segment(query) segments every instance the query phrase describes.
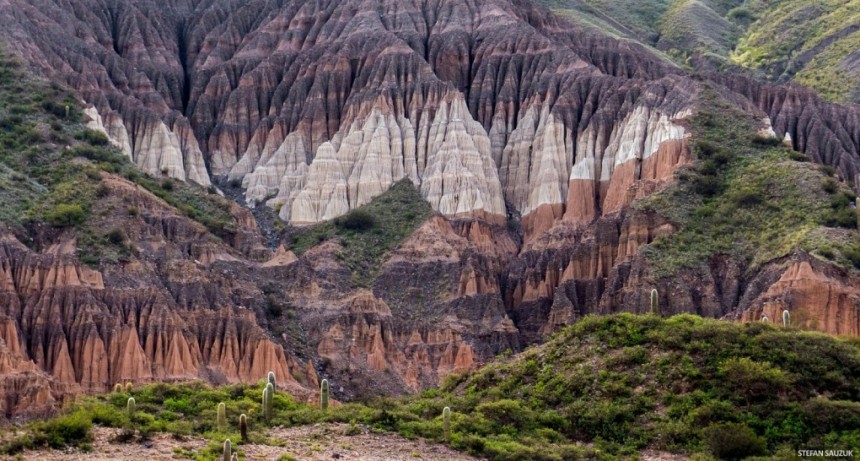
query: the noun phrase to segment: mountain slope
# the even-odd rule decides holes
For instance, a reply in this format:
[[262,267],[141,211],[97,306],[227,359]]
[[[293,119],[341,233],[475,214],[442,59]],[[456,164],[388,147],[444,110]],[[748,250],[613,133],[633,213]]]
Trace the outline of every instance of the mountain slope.
[[[266,280],[251,280],[247,273],[253,269],[253,258],[268,257],[250,213],[215,193],[168,179],[161,181],[143,175],[97,131],[86,128],[80,105],[65,89],[29,76],[20,61],[4,56],[1,63],[0,116],[4,129],[0,138],[0,159],[4,169],[0,258],[0,317],[3,327],[0,336],[2,415],[7,418],[44,414],[80,392],[102,391],[119,381],[184,380],[203,377],[219,382],[246,380],[266,369],[280,369],[286,379],[293,369],[303,384],[315,384],[313,373],[307,374],[302,363],[284,351],[257,321],[253,310],[242,311],[244,305],[259,311],[260,287]],[[300,383],[294,378],[284,383],[300,393]]]
[[735,0],[728,1],[706,0],[642,1],[633,9],[625,2],[609,0],[546,0],[542,2],[575,22],[610,29],[617,35],[641,41],[667,53],[680,63],[707,70],[735,66],[746,68],[781,82],[795,81],[813,88],[830,101],[860,103],[860,56],[858,52],[860,3],[856,1],[833,1],[811,2],[788,0],[770,2]]
[[[860,181],[860,111],[827,102],[805,88],[768,84],[737,74],[690,75],[641,45],[568,23],[529,1],[214,1],[202,2],[5,0],[2,34],[26,68],[69,92],[70,119],[62,101],[47,107],[28,103],[23,113],[44,118],[37,129],[81,133],[82,142],[17,142],[8,152],[8,167],[34,180],[8,183],[37,213],[34,226],[16,221],[16,208],[3,214],[13,231],[4,233],[4,331],[18,371],[53,376],[52,398],[109,388],[119,380],[142,382],[199,379],[218,383],[254,380],[261,369],[274,368],[300,397],[322,377],[329,378],[343,399],[407,393],[437,385],[448,375],[473,369],[507,350],[518,351],[590,313],[643,312],[655,287],[667,313],[695,312],[711,317],[753,320],[791,310],[800,326],[846,335],[860,335],[856,226],[847,187]],[[13,397],[7,415],[23,412],[26,398]],[[49,176],[73,168],[73,185]],[[16,76],[8,83],[13,99],[32,90],[14,86]],[[12,396],[23,392],[15,382],[7,387]],[[219,192],[250,208],[222,199]]]

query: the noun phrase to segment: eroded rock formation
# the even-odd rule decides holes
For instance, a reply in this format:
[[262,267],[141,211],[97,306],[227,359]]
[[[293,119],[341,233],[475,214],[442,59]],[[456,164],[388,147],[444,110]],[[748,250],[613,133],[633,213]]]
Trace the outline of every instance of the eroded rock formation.
[[[7,235],[0,246],[0,296],[4,296],[0,358],[7,414],[30,410],[26,402],[50,405],[77,391],[103,390],[118,380],[169,380],[254,381],[271,368],[299,395],[315,387],[318,373],[331,377],[336,398],[414,390],[437,383],[448,373],[470,369],[509,349],[516,351],[586,314],[647,310],[650,288],[658,287],[665,313],[685,312],[750,320],[788,308],[833,333],[858,334],[857,276],[800,255],[765,266],[753,280],[743,280],[737,262],[716,258],[705,273],[683,273],[674,280],[654,280],[639,248],[676,229],[668,219],[627,206],[672,181],[676,169],[693,161],[688,123],[706,86],[767,123],[765,128],[819,162],[837,167],[846,179],[860,182],[860,118],[856,109],[825,103],[804,89],[760,84],[741,76],[692,77],[634,43],[601,36],[568,23],[526,0],[171,1],[0,0],[1,36],[37,70],[76,89],[89,106],[90,127],[105,132],[114,144],[144,171],[206,185],[215,178],[241,184],[246,204],[276,208],[281,219],[296,226],[330,220],[366,203],[407,177],[437,213],[387,256],[370,286],[358,288],[339,255],[345,248],[330,240],[297,256],[286,241],[274,254],[264,246],[252,213],[237,205],[232,211],[236,231],[221,242],[153,196],[118,177],[103,179],[112,194],[100,204],[102,227],[122,225],[133,247],[130,260],[93,269],[79,264],[72,235],[31,250]],[[141,210],[139,219],[115,214],[129,205]]]

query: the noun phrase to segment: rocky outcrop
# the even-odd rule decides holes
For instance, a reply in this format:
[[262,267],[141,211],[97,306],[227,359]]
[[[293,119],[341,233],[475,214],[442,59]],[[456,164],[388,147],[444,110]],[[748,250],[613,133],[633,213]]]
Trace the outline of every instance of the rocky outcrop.
[[[71,396],[82,392],[105,391],[118,382],[135,382],[204,380],[217,383],[257,381],[269,371],[275,371],[279,383],[301,398],[317,385],[307,372],[308,363],[293,356],[266,331],[260,289],[251,276],[258,264],[245,260],[257,251],[242,232],[260,236],[252,219],[245,215],[248,211],[237,208],[235,248],[211,239],[203,227],[187,219],[150,193],[116,176],[104,177],[105,197],[97,204],[95,229],[121,224],[133,247],[128,260],[94,269],[79,263],[75,242],[61,241],[33,249],[24,246],[14,236],[4,233],[0,243],[0,368],[4,371],[0,386],[5,415],[38,414],[56,407]],[[140,214],[130,217],[125,210],[132,205]]]
[[764,316],[770,322],[781,323],[784,309],[791,313],[791,324],[800,327],[826,331],[834,334],[856,336],[860,335],[860,287],[858,275],[850,274],[812,258],[807,257],[790,261],[778,279],[763,292],[749,302],[747,309],[743,310],[739,317],[743,321],[761,321]]
[[[400,2],[371,8],[359,1],[326,4],[221,2],[199,5],[180,3],[166,7],[155,2],[119,2],[107,9],[93,0],[78,0],[72,5],[13,1],[7,34],[15,37],[15,49],[47,73],[74,86],[93,107],[92,126],[103,131],[146,172],[207,184],[211,175],[242,179],[248,202],[280,207],[281,218],[300,225],[333,218],[365,203],[405,176],[412,179],[435,209],[450,217],[507,215],[506,199],[517,213],[524,216],[545,205],[556,208],[555,219],[564,214],[570,171],[577,160],[602,162],[617,121],[643,117],[675,116],[689,103],[696,84],[670,76],[674,71],[660,60],[627,44],[593,36],[526,2]],[[580,153],[578,142],[589,137],[592,151]],[[611,175],[612,168],[595,167],[588,174]]]
[[843,177],[855,185],[860,184],[860,123],[860,110],[855,106],[843,106],[825,101],[810,89],[795,85],[776,85],[759,81],[740,75],[715,74],[709,77],[724,86],[728,93],[740,103],[761,111],[768,116],[776,135],[787,140],[795,150],[806,153],[816,162],[832,166],[838,169]]
[[[72,85],[95,109],[92,125],[103,130],[145,171],[208,184],[210,174],[242,182],[247,203],[278,207],[281,218],[299,225],[333,218],[367,202],[401,178],[410,177],[435,209],[448,217],[521,215],[528,240],[563,219],[581,226],[616,210],[670,178],[672,168],[689,160],[682,121],[693,109],[701,84],[642,47],[575,26],[526,1],[495,0],[489,1],[376,2],[374,8],[359,0],[332,3],[258,2],[177,3],[167,6],[151,1],[121,1],[107,8],[95,0],[78,0],[61,6],[50,0],[12,1],[3,18],[15,49],[47,73]],[[858,179],[857,111],[822,102],[808,90],[766,85],[738,76],[713,75],[739,105],[768,114],[776,133],[818,161],[840,167],[846,178]]]

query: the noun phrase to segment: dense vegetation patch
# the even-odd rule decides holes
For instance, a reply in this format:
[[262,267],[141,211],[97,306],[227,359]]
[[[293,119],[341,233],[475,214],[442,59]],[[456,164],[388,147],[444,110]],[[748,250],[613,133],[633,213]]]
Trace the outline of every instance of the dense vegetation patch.
[[337,256],[352,273],[354,283],[359,286],[367,286],[374,278],[385,255],[395,248],[431,216],[432,210],[409,179],[404,179],[394,184],[390,189],[367,204],[351,211],[342,217],[301,230],[294,238],[291,248],[296,254],[301,254],[314,246],[329,240],[335,240],[343,247]]
[[691,142],[696,160],[694,166],[680,170],[675,184],[639,202],[635,206],[662,214],[679,224],[680,230],[675,234],[659,239],[642,250],[652,263],[657,277],[671,276],[681,269],[703,269],[714,255],[728,255],[753,270],[764,263],[788,254],[799,248],[833,260],[847,267],[854,267],[848,255],[851,251],[851,240],[856,241],[858,216],[852,205],[855,195],[848,186],[836,179],[832,168],[811,163],[805,155],[792,150],[776,138],[758,134],[760,121],[740,111],[708,90],[703,98],[699,112],[689,121],[693,137]]
[[[450,377],[442,387],[411,398],[347,404],[326,410],[296,402],[280,391],[274,397],[271,420],[264,422],[259,404],[262,384],[211,388],[202,384],[180,385],[159,384],[85,399],[73,405],[58,419],[32,425],[25,436],[6,442],[6,452],[38,445],[64,444],[66,430],[87,434],[92,424],[127,428],[123,440],[141,439],[158,430],[183,436],[202,435],[213,442],[207,449],[180,455],[201,460],[214,460],[224,438],[239,441],[238,418],[241,413],[249,415],[249,443],[278,444],[267,436],[266,427],[302,425],[325,421],[349,422],[413,437],[421,437],[495,460],[534,460],[615,459],[631,456],[646,448],[732,460],[748,456],[791,452],[800,447],[818,446],[860,448],[860,343],[822,334],[781,328],[764,323],[736,324],[685,315],[670,317],[623,315],[589,317],[557,334],[547,343],[485,367],[469,375]],[[225,430],[217,429],[216,407],[224,401],[228,423]],[[446,441],[442,414],[445,406],[451,407],[450,436]],[[129,396],[136,398],[138,412],[130,419],[124,410]]]
[[89,224],[95,205],[109,193],[102,183],[104,173],[118,174],[144,187],[189,217],[203,224],[218,237],[227,238],[235,231],[230,202],[214,193],[214,189],[207,190],[178,181],[156,179],[141,173],[133,163],[109,142],[105,134],[85,128],[84,116],[79,103],[68,90],[56,84],[49,84],[29,76],[17,58],[0,53],[0,222],[10,228],[28,244],[28,237],[39,233],[33,230],[47,226],[56,230],[72,229],[78,238],[80,259],[95,266],[101,261],[129,255],[116,235],[108,235],[113,229],[93,229]]

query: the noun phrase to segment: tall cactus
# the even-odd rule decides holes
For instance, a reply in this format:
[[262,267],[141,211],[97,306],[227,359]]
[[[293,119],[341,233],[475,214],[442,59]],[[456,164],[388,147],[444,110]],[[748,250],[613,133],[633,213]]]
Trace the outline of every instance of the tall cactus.
[[788,310],[784,310],[782,315],[783,317],[784,328],[785,326],[786,328],[790,326],[790,314]]
[[125,391],[131,393],[133,389],[133,385],[131,382],[127,382],[125,386]]
[[223,456],[222,460],[225,461],[231,461],[232,457],[232,447],[230,439],[226,439],[223,445]]
[[241,439],[243,443],[248,443],[248,437],[247,433],[248,429],[247,422],[247,417],[245,414],[241,414],[239,418],[239,424]]
[[276,387],[276,377],[274,372],[273,371],[269,371],[267,377],[267,382],[272,384],[273,387]]
[[857,196],[855,200],[855,212],[857,220],[857,227],[860,228],[860,196]]
[[451,412],[450,408],[446,406],[443,410],[443,426],[445,441],[450,443],[450,422]]
[[123,392],[123,388],[122,384],[118,383],[116,383],[114,387],[114,392],[117,393],[121,393]]
[[134,398],[135,397],[129,397],[127,401],[127,413],[130,421],[131,420],[133,419],[136,408],[136,402]]
[[263,407],[264,419],[268,422],[270,421],[272,412],[272,405],[274,394],[274,388],[271,383],[267,383],[265,388],[263,392]]
[[217,407],[217,427],[219,432],[226,432],[227,427],[226,412],[226,406],[224,402],[220,402]]
[[654,315],[660,315],[659,305],[658,298],[658,291],[652,288],[650,296],[650,313]]
[[328,407],[329,395],[329,383],[327,379],[323,379],[321,383],[321,393],[320,408],[325,411]]

